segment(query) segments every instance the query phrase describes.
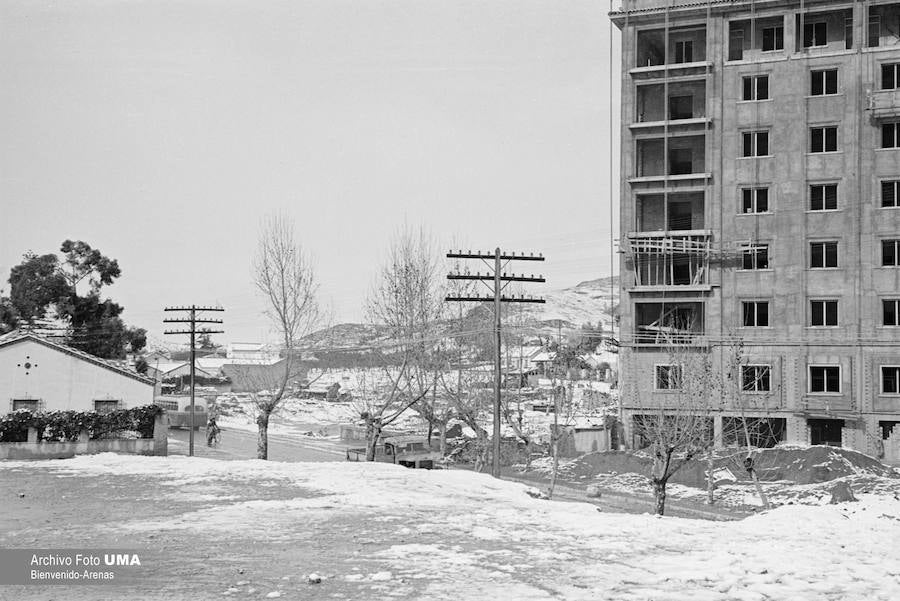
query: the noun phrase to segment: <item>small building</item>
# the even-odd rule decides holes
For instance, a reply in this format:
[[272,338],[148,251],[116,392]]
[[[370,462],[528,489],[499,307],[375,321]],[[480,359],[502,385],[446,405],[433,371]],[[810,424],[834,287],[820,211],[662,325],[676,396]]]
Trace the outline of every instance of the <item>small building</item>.
[[154,380],[105,360],[33,333],[16,331],[0,337],[0,399],[8,400],[8,405],[2,413],[23,409],[35,411],[73,410],[111,410],[151,404],[154,398]]

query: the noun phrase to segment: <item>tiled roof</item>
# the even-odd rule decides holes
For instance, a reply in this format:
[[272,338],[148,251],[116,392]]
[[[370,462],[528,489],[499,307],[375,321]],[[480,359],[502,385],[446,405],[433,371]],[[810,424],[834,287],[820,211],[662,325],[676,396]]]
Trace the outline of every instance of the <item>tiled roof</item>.
[[29,340],[66,354],[141,382],[150,385],[154,385],[155,381],[136,372],[121,367],[109,361],[97,357],[88,353],[48,339],[31,332],[13,331],[0,337],[0,348],[12,345]]

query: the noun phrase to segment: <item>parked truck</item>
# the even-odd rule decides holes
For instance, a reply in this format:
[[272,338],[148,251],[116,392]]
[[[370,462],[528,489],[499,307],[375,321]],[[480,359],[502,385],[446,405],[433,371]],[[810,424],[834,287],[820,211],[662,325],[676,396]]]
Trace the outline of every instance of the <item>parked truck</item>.
[[[432,469],[437,461],[442,458],[441,453],[430,448],[426,437],[410,435],[383,438],[375,450],[375,461],[398,464],[407,467],[415,468]],[[346,454],[347,461],[366,461],[366,448],[348,448]]]

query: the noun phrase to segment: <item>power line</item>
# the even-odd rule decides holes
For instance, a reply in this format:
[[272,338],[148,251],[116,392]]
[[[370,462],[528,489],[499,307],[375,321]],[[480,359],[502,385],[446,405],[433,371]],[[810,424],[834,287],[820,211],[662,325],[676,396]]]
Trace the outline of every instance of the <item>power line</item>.
[[190,334],[190,401],[189,442],[189,456],[194,456],[194,428],[195,406],[195,380],[196,358],[196,334],[211,334],[224,333],[224,330],[214,330],[207,327],[198,329],[196,324],[223,324],[222,319],[203,319],[197,317],[197,312],[207,311],[224,312],[224,307],[199,307],[195,305],[190,306],[166,307],[163,311],[170,312],[189,312],[189,318],[183,319],[164,319],[163,323],[183,323],[190,324],[190,330],[165,330],[164,335],[171,335]]
[[497,247],[493,253],[465,251],[450,252],[445,256],[450,259],[475,259],[483,261],[489,269],[484,275],[458,272],[448,274],[447,279],[451,281],[478,281],[486,285],[491,292],[491,296],[486,296],[467,294],[447,295],[445,300],[456,302],[480,302],[493,301],[494,309],[495,354],[494,358],[495,390],[493,425],[493,444],[492,475],[496,478],[500,478],[500,428],[501,406],[501,368],[502,363],[501,348],[502,315],[501,308],[503,302],[530,303],[545,303],[545,299],[523,296],[504,296],[503,291],[510,282],[531,282],[542,283],[546,281],[543,276],[507,274],[503,269],[512,261],[544,261],[543,254],[506,252]]

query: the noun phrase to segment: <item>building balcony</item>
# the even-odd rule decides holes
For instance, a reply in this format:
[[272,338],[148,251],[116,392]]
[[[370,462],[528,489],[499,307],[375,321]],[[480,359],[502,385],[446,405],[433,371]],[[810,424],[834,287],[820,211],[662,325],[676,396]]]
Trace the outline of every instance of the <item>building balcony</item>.
[[866,109],[873,120],[877,120],[892,119],[900,117],[900,88],[893,90],[886,90],[872,91],[867,93],[866,102]]
[[624,248],[627,268],[633,277],[631,285],[625,288],[630,292],[657,292],[668,291],[705,292],[711,289],[709,274],[711,232],[703,230],[677,232],[650,232],[632,233],[627,236]]
[[712,64],[706,56],[706,30],[703,26],[669,28],[668,36],[663,28],[639,31],[635,51],[635,66],[629,72],[635,77],[657,77],[667,73],[670,77],[674,76],[703,74]]
[[846,417],[851,417],[857,413],[855,405],[851,399],[841,396],[827,397],[829,396],[805,396],[800,399],[799,408],[803,413],[810,416],[817,417],[840,419]]
[[710,176],[706,172],[705,149],[705,135],[686,135],[663,138],[656,137],[636,140],[635,176],[629,182],[649,182],[670,179],[705,179]]

